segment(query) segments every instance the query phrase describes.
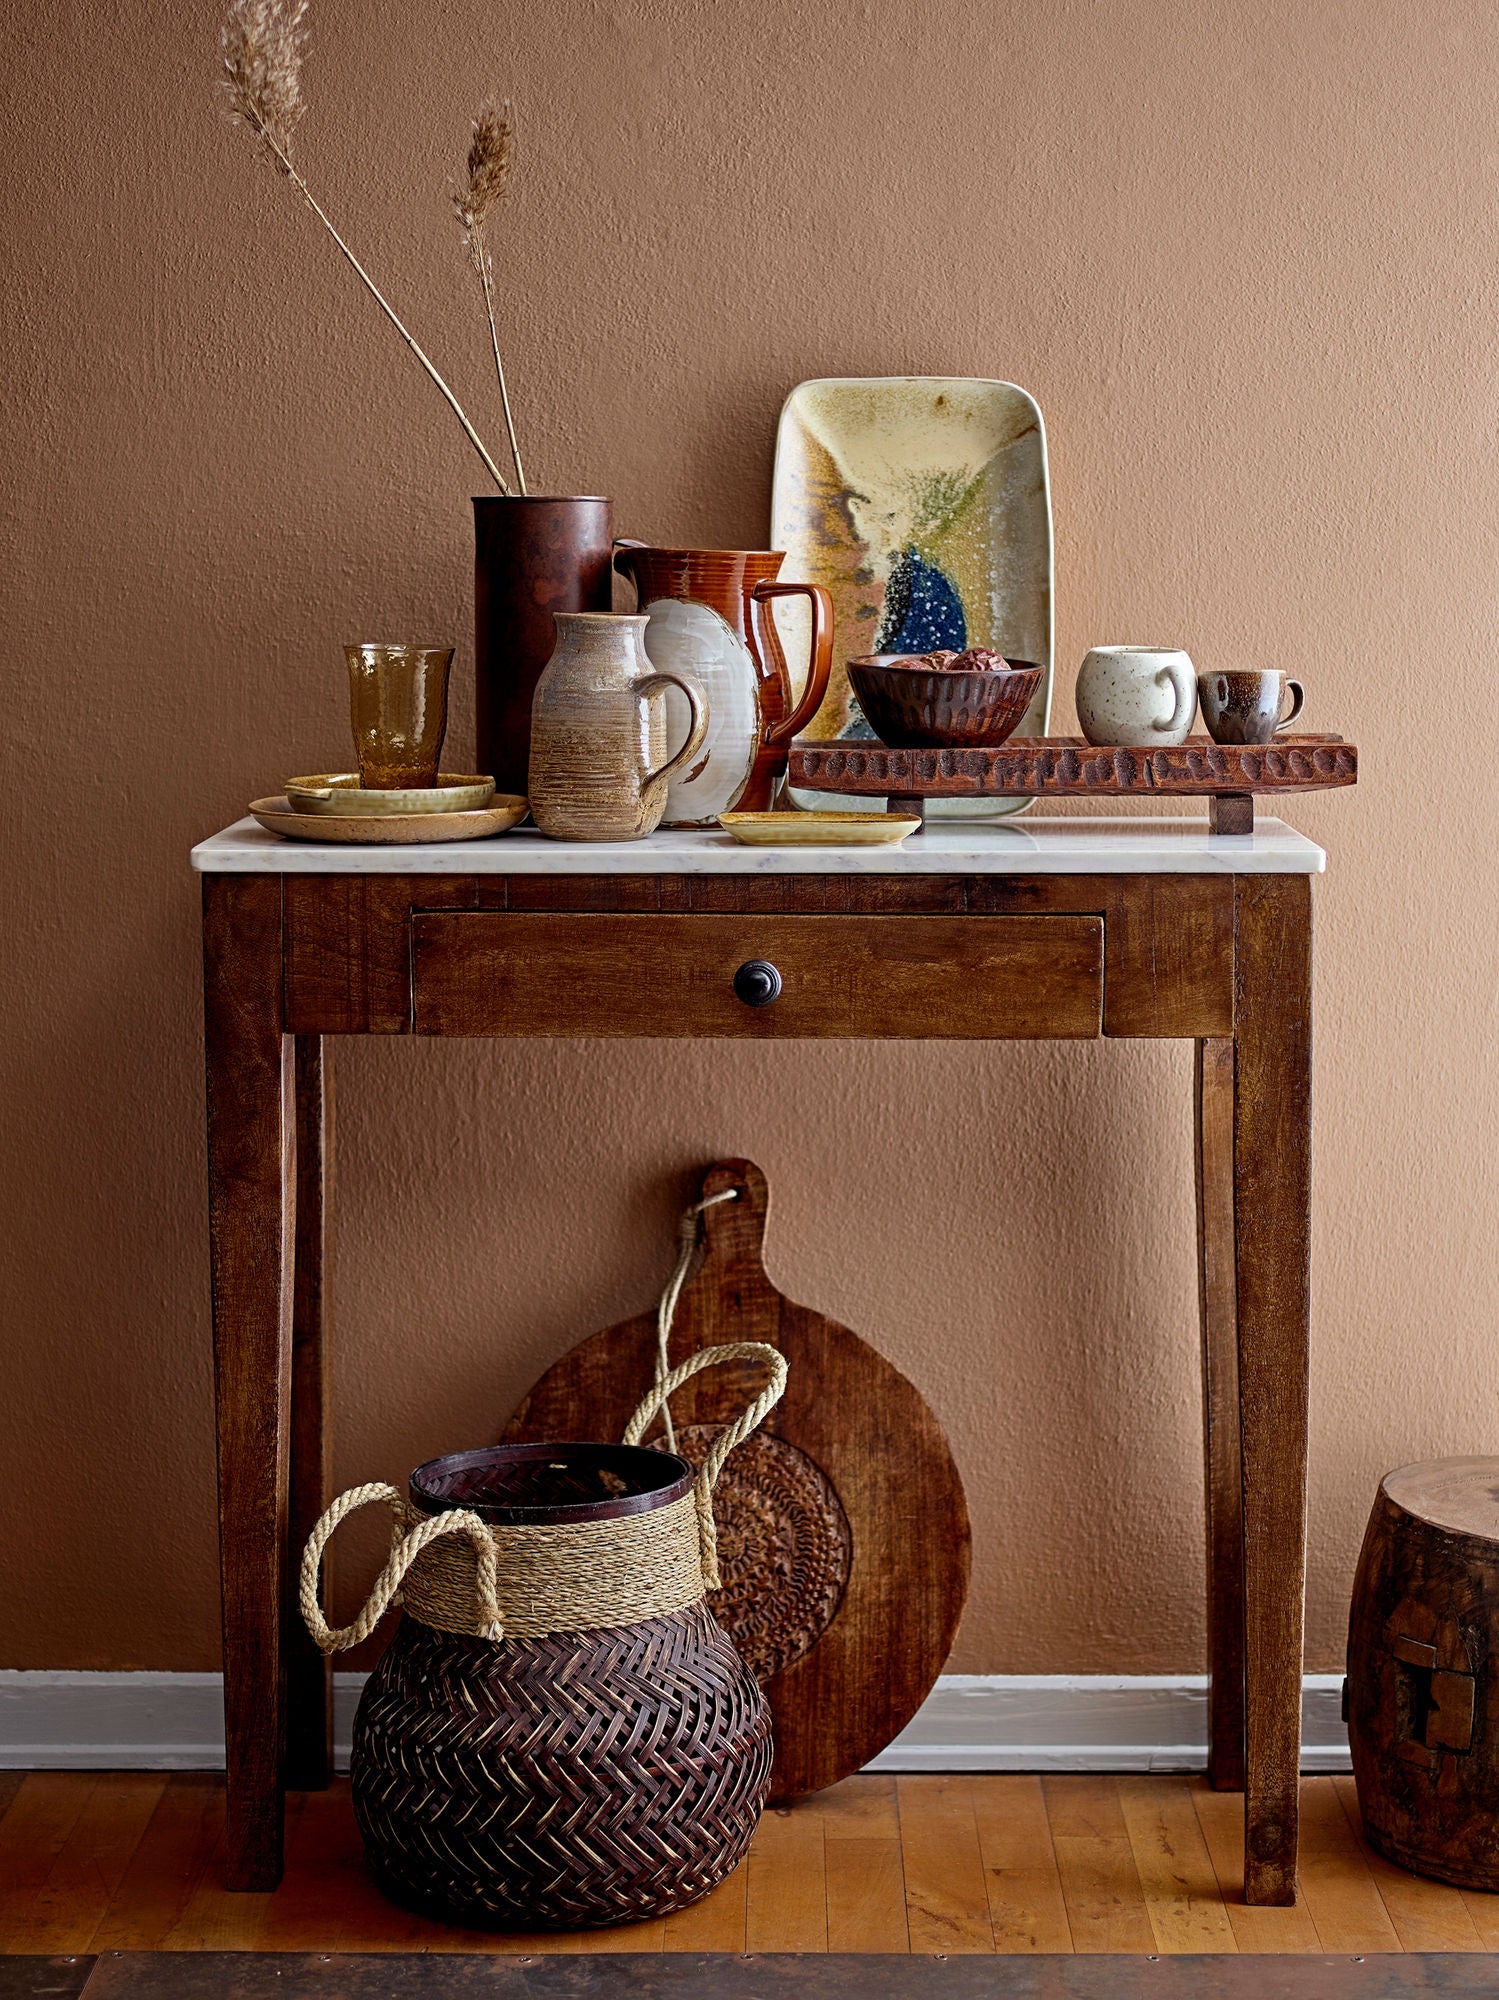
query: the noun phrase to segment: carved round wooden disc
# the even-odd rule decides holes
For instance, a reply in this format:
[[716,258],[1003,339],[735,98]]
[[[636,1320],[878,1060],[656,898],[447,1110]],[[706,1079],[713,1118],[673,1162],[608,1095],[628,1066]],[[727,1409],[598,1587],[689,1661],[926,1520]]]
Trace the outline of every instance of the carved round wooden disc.
[[[722,1587],[709,1598],[712,1611],[762,1685],[811,1650],[836,1615],[847,1583],[852,1555],[852,1531],[833,1486],[813,1460],[789,1442],[762,1429],[726,1460],[713,1498]],[[718,1427],[694,1425],[677,1428],[677,1449],[695,1466],[700,1466]]]

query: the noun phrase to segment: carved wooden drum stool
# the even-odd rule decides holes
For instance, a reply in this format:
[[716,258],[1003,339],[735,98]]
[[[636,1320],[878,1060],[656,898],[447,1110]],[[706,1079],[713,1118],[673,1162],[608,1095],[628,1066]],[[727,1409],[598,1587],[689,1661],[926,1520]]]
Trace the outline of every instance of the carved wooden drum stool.
[[1385,1476],[1366,1531],[1353,1592],[1344,1701],[1360,1808],[1370,1844],[1390,1859],[1420,1874],[1487,1891],[1499,1890],[1499,1708],[1493,1670],[1499,1650],[1499,1458],[1462,1458],[1407,1466]]
[[[384,1483],[355,1488],[332,1505],[307,1542],[300,1605],[316,1643],[330,1651],[359,1643],[401,1591],[406,1615],[361,1696],[350,1759],[354,1805],[372,1874],[395,1900],[468,1923],[521,1929],[615,1924],[667,1914],[708,1893],[745,1855],[768,1791],[773,1749],[770,1713],[756,1681],[702,1600],[719,1581],[711,1492],[724,1460],[778,1400],[787,1379],[784,1358],[764,1343],[729,1343],[702,1349],[650,1392],[618,1446],[567,1442],[495,1447],[434,1460],[411,1475],[411,1503]],[[701,1468],[637,1442],[666,1396],[701,1367],[754,1359],[770,1373],[769,1385],[745,1413],[715,1436]],[[341,1519],[370,1501],[390,1506],[394,1519],[392,1555],[358,1619],[339,1631],[328,1627],[316,1597],[323,1548]]]

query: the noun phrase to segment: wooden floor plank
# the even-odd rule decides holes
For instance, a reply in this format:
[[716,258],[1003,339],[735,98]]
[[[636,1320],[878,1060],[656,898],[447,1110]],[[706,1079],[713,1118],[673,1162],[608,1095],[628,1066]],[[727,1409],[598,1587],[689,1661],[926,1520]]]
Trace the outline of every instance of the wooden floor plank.
[[695,1905],[666,1917],[664,1928],[664,1950],[668,1952],[725,1952],[741,1954],[746,1950],[746,1925],[748,1864],[746,1860],[716,1889]]
[[100,1780],[95,1772],[31,1772],[24,1777],[0,1825],[0,1953],[14,1950],[13,1938],[29,1921],[33,1903]]
[[289,1801],[286,1881],[271,1895],[232,1895],[222,1887],[222,1779],[205,1775],[30,1773],[18,1777],[0,1820],[0,1949],[53,1953],[237,1950],[508,1953],[521,1955],[791,1952],[883,1953],[1247,1952],[1296,1954],[1473,1953],[1499,1950],[1499,1899],[1425,1880],[1388,1865],[1363,1842],[1351,1780],[1304,1780],[1301,1905],[1250,1909],[1242,1903],[1242,1799],[1178,1777],[862,1776],[763,1820],[747,1862],[705,1901],[664,1921],[603,1931],[507,1934],[459,1929],[407,1913],[381,1896],[366,1871],[347,1783]]
[[1000,1953],[1069,1953],[1074,1947],[1040,1778],[1033,1775],[979,1775],[970,1780],[975,1819],[986,1882],[994,1949]]
[[1080,1952],[1153,1952],[1157,1946],[1114,1778],[1093,1775],[1048,1777],[1042,1783],[1074,1950]]
[[818,1796],[823,1821],[829,1951],[851,1953],[907,1953],[910,1948],[897,1787],[893,1775],[873,1774],[849,1778]]
[[1461,1889],[1403,1870],[1375,1853],[1365,1840],[1354,1780],[1349,1776],[1333,1779],[1333,1785],[1363,1859],[1403,1947],[1408,1952],[1475,1952],[1487,1949]]
[[88,1951],[94,1935],[133,1858],[167,1785],[164,1774],[129,1772],[104,1775],[95,1786],[32,1905],[28,1920],[13,1929],[8,1950],[44,1954],[76,1954]]
[[98,1952],[112,1950],[159,1951],[184,1912],[210,1857],[216,1822],[215,1802],[222,1789],[222,1780],[205,1773],[176,1774],[168,1780],[140,1842],[91,1939],[89,1949]]
[[297,1824],[287,1835],[287,1868],[281,1885],[270,1895],[259,1939],[261,1948],[282,1951],[391,1951],[452,1948],[453,1929],[405,1911],[382,1895],[368,1874],[346,1779],[337,1780],[327,1791],[292,1796],[300,1808]]
[[1467,1889],[1461,1892],[1485,1950],[1491,1952],[1499,1952],[1499,1894]]
[[1339,1801],[1331,1777],[1305,1778],[1301,1786],[1300,1890],[1324,1951],[1338,1955],[1397,1952],[1403,1948]]
[[1157,1946],[1162,1953],[1237,1952],[1237,1945],[1193,1804],[1188,1779],[1175,1777],[1125,1776],[1118,1783],[1120,1804]]
[[[590,1929],[571,1934],[574,1939],[574,1950],[581,1955],[624,1953],[661,1953],[665,1948],[665,1918],[658,1918],[628,1925]],[[538,1941],[533,1935],[531,1949],[537,1949]]]
[[752,1953],[827,1951],[827,1916],[823,1824],[815,1798],[765,1812],[747,1858],[746,1950]]
[[0,1771],[0,1821],[2,1821],[20,1787],[25,1774],[20,1771]]
[[1193,1804],[1240,1953],[1319,1953],[1322,1948],[1303,1896],[1294,1906],[1248,1906],[1243,1899],[1244,1798],[1242,1793],[1214,1792],[1205,1778],[1191,1780]]
[[993,1953],[994,1945],[985,1875],[973,1805],[972,1784],[967,1776],[899,1778],[897,1785],[910,1947],[914,1953]]
[[[223,1792],[217,1788],[203,1821],[207,1850],[206,1859],[181,1914],[163,1941],[164,1951],[253,1951],[260,1948],[261,1936],[271,1901],[271,1892],[231,1892],[225,1885],[226,1864]],[[295,1796],[287,1798],[287,1836],[294,1836],[301,1800]]]

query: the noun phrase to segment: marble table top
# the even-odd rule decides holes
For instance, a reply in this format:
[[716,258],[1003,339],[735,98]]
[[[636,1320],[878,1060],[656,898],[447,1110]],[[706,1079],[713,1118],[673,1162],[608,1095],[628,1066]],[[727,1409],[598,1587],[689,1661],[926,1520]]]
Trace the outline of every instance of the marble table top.
[[1318,874],[1327,864],[1324,850],[1276,818],[1259,818],[1250,836],[1209,835],[1207,818],[1050,817],[1030,814],[1000,822],[938,821],[899,845],[876,847],[747,847],[717,829],[660,832],[639,842],[569,843],[551,841],[530,828],[475,841],[403,847],[311,843],[281,838],[245,818],[192,848],[192,867],[207,873],[439,875],[867,874],[871,875]]

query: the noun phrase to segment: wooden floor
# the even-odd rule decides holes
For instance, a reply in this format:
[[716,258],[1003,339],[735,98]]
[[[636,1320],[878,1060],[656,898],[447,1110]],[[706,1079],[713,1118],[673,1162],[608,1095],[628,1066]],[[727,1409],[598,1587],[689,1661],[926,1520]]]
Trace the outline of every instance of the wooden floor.
[[153,1950],[614,1952],[1225,1953],[1366,1953],[1499,1951],[1499,1897],[1461,1891],[1403,1873],[1372,1855],[1360,1839],[1351,1778],[1304,1780],[1301,1902],[1292,1909],[1248,1909],[1240,1899],[1241,1800],[1187,1777],[861,1777],[763,1821],[747,1863],[709,1899],[669,1919],[604,1932],[503,1937],[442,1927],[393,1908],[366,1881],[345,1779],[327,1793],[295,1796],[289,1804],[287,1877],[274,1894],[230,1894],[222,1888],[223,1783],[206,1775],[68,1773],[0,1775],[0,1952],[63,1954]]

